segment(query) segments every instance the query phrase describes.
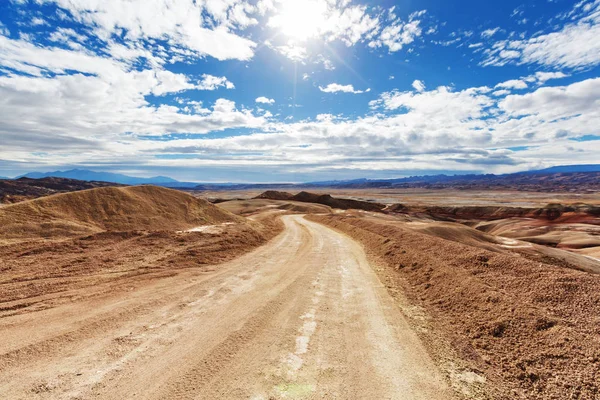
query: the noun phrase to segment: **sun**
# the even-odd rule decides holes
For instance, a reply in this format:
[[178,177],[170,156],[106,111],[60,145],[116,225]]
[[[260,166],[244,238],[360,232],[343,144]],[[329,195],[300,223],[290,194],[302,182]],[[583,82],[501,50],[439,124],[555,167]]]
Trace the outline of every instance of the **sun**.
[[285,0],[282,1],[277,14],[272,17],[269,23],[272,27],[279,29],[281,33],[291,38],[299,41],[303,41],[318,35],[326,24],[327,4],[324,0]]

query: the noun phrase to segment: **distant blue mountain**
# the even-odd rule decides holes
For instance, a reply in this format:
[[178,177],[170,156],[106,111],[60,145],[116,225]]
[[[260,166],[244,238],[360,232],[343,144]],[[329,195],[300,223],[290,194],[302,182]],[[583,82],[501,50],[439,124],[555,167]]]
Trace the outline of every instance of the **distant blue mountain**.
[[365,183],[369,181],[370,180],[363,178],[359,178],[361,179],[345,180],[336,180],[324,181],[308,182],[303,185],[313,186],[311,185],[318,186],[333,186],[341,184],[354,184]]
[[43,173],[39,172],[33,172],[22,175],[16,178],[25,177],[33,179],[38,179],[46,177],[54,177],[74,179],[86,181],[98,181],[118,183],[128,185],[151,184],[161,185],[175,187],[181,184],[186,184],[183,182],[179,182],[171,178],[163,176],[159,176],[148,178],[131,177],[126,175],[106,172],[97,172],[88,170],[74,169],[73,170],[48,172]]
[[25,177],[35,179],[47,177],[54,177],[74,179],[86,181],[103,181],[131,185],[150,184],[173,188],[195,188],[199,190],[242,189],[257,188],[294,187],[298,188],[307,187],[389,187],[405,184],[430,184],[460,182],[475,182],[493,179],[514,179],[528,175],[543,174],[600,172],[600,164],[557,166],[539,170],[534,170],[502,175],[482,174],[447,175],[443,174],[435,175],[411,176],[403,178],[335,180],[297,184],[249,184],[181,182],[165,176],[159,176],[148,178],[133,177],[121,174],[77,169],[42,173],[38,172],[33,172],[22,175],[16,178]]
[[590,172],[600,172],[600,164],[588,164],[584,165],[576,165],[556,166],[540,170],[528,171],[525,173],[532,174],[540,174],[563,173]]
[[513,179],[528,175],[547,175],[561,173],[577,173],[600,172],[600,164],[557,166],[539,170],[532,170],[515,173],[498,175],[490,174],[476,174],[448,175],[442,174],[434,175],[412,176],[401,178],[375,179],[359,179],[340,181],[334,181],[312,182],[303,185],[310,186],[355,187],[387,187],[404,184],[447,184],[455,182],[476,182],[494,179]]

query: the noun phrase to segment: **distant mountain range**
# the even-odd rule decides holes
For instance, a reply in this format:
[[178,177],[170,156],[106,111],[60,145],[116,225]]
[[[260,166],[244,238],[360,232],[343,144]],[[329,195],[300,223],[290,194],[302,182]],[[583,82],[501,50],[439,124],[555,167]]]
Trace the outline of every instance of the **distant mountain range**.
[[110,182],[89,181],[52,177],[48,177],[36,179],[22,177],[17,179],[0,179],[0,204],[14,203],[22,201],[50,195],[60,193],[72,192],[81,190],[112,186],[123,186],[118,184]]
[[492,174],[478,175],[454,175],[418,176],[394,179],[336,182],[318,182],[312,183],[312,187],[352,189],[382,188],[399,189],[411,188],[432,189],[483,190],[508,190],[558,192],[600,192],[600,165],[596,166],[582,166],[555,167],[544,170],[530,171],[508,174],[496,175]]
[[565,173],[588,172],[600,172],[600,164],[587,164],[585,165],[578,165],[560,166],[556,166],[540,170],[530,171],[523,173],[535,174],[558,173]]
[[49,177],[54,177],[81,180],[82,181],[94,181],[109,182],[130,185],[152,184],[160,186],[171,187],[194,187],[199,183],[184,182],[180,182],[169,177],[162,176],[158,176],[147,178],[134,177],[121,174],[105,172],[97,172],[88,170],[76,169],[66,171],[40,172],[31,172],[17,177],[16,179],[23,177],[34,179],[39,179]]
[[159,176],[148,178],[133,177],[121,174],[77,169],[42,173],[34,172],[19,176],[35,179],[50,177],[66,178],[87,181],[111,182],[127,185],[151,184],[164,187],[193,189],[198,190],[221,190],[226,189],[235,190],[289,188],[317,188],[321,187],[342,188],[444,188],[471,189],[502,188],[528,190],[535,190],[539,189],[550,190],[600,190],[600,164],[557,166],[539,170],[534,170],[508,174],[431,175],[389,179],[363,179],[322,181],[297,184],[250,184],[181,182],[165,176]]

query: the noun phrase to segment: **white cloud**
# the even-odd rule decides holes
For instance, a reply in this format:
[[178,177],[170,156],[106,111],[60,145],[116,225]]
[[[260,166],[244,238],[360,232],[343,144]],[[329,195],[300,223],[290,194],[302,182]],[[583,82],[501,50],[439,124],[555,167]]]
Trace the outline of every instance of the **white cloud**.
[[148,95],[160,96],[190,90],[213,90],[219,87],[233,88],[233,84],[225,78],[204,74],[199,82],[195,82],[186,75],[169,71],[158,65],[155,69],[131,70],[127,62],[91,54],[86,51],[37,46],[22,40],[13,40],[0,36],[0,64],[24,75],[9,74],[0,77],[0,133],[5,151],[29,152],[51,150],[56,158],[87,148],[87,155],[99,154],[117,142],[131,139],[131,135],[182,133],[205,133],[233,128],[262,126],[265,122],[264,117],[257,117],[247,110],[238,110],[233,102],[221,99],[216,101],[212,110],[203,108],[201,103],[193,104],[189,102],[181,107],[169,105],[150,105],[146,99]]
[[33,19],[32,17],[31,24],[34,26],[38,26],[47,25],[48,23],[43,18],[35,17]]
[[507,89],[526,89],[528,86],[526,82],[522,80],[518,79],[512,79],[514,80],[509,80],[498,84],[494,87],[496,88]]
[[[335,2],[328,0],[293,0],[289,3],[277,1],[261,1],[258,5],[259,10],[265,14],[269,12],[273,13],[267,21],[267,27],[284,32],[289,29],[301,37],[296,39],[303,40],[305,35],[309,37],[319,37],[327,41],[334,41],[339,40],[347,46],[352,46],[365,40],[369,40],[380,28],[380,19],[364,5],[350,5],[348,1]],[[285,13],[296,11],[296,8],[313,10],[314,15],[289,15]],[[296,25],[292,27],[288,26],[291,22]]]
[[535,80],[541,84],[543,84],[549,80],[560,79],[570,76],[562,72],[549,72],[537,71],[534,76]]
[[65,74],[67,70],[71,70],[109,77],[114,76],[122,72],[124,67],[118,63],[108,58],[95,56],[83,51],[73,51],[56,48],[47,48],[39,47],[24,40],[14,40],[0,35],[0,61],[2,65],[31,75],[41,75],[43,70],[57,74]]
[[196,89],[203,90],[215,90],[220,87],[224,87],[227,89],[233,89],[235,88],[234,84],[229,81],[226,77],[218,77],[207,74],[203,74],[201,80],[196,87]]
[[347,93],[360,94],[368,92],[370,92],[370,88],[365,90],[358,90],[354,89],[353,85],[341,85],[336,83],[332,83],[330,84],[329,84],[325,87],[319,86],[320,91],[327,93],[335,93],[340,92]]
[[0,21],[0,35],[9,36],[10,34],[10,32],[8,28]]
[[558,87],[542,87],[533,92],[518,96],[514,95],[508,96],[500,103],[500,108],[511,115],[534,115],[541,116],[552,119],[569,117],[584,113],[588,115],[588,119],[592,115],[596,117],[600,116],[600,78],[597,78],[575,83],[568,86]]
[[308,57],[307,50],[305,47],[291,43],[287,45],[277,46],[273,47],[276,51],[293,61],[298,62],[302,62]]
[[414,80],[412,84],[412,87],[419,92],[423,92],[425,89],[425,85],[422,81],[418,80]]
[[[159,95],[193,89],[204,90],[213,90],[222,86],[232,90],[235,86],[224,77],[217,77],[206,74],[202,75],[202,80],[195,84],[185,75],[171,72],[159,67],[153,70],[129,71],[129,64],[105,57],[93,55],[82,49],[68,50],[49,47],[40,47],[23,40],[13,40],[0,35],[0,64],[26,74],[36,76],[42,76],[44,72],[50,72],[54,74],[65,75],[74,71],[81,73],[93,75],[106,84],[113,85],[130,79],[136,82],[139,93]],[[58,33],[68,35],[69,31]]]
[[[422,34],[421,23],[426,11],[422,10],[411,14],[406,22],[399,19],[394,12],[382,13],[378,7],[368,7],[364,5],[354,5],[348,0],[341,1],[323,0],[306,0],[306,6],[300,0],[292,0],[291,4],[284,1],[274,0],[264,1],[260,0],[257,6],[261,15],[270,14],[267,24],[270,28],[285,32],[289,30],[296,33],[296,36],[305,36],[298,34],[301,32],[309,37],[318,37],[328,42],[340,41],[349,47],[364,42],[368,43],[371,48],[387,47],[390,52],[394,52],[411,43]],[[314,15],[308,16],[298,15],[296,19],[293,15],[286,15],[290,6],[292,10],[298,7],[303,7],[314,11]],[[307,38],[298,37],[293,44],[297,47],[304,47],[300,44]],[[288,54],[292,44],[286,43],[287,48],[280,49],[282,53]],[[301,24],[309,25],[303,32]],[[293,27],[287,26],[291,23],[299,25]],[[434,34],[435,29],[427,31]],[[304,22],[302,18],[310,18]]]
[[[127,132],[142,134],[164,134],[176,132],[187,132],[206,133],[231,127],[260,126],[263,121],[249,112],[236,110],[234,102],[218,99],[210,115],[184,115],[178,107],[163,105],[156,107],[149,105],[143,97],[148,94],[162,95],[166,93],[175,93],[188,88],[191,84],[179,79],[179,75],[169,73],[164,76],[145,71],[125,74],[113,82],[107,82],[98,77],[78,75],[62,76],[55,78],[38,78],[34,77],[0,78],[0,87],[2,115],[1,135],[12,137],[17,131],[40,137],[35,143],[40,146],[53,141],[53,135],[69,135],[81,139],[104,138],[109,140]],[[28,125],[22,125],[24,120],[28,121]]]
[[316,116],[316,120],[319,121],[331,121],[335,119],[335,116],[331,114],[319,114]]
[[65,44],[70,45],[74,42],[79,43],[84,43],[87,39],[87,37],[78,33],[74,30],[70,28],[59,27],[56,31],[52,32],[49,37],[49,40],[55,42],[60,42]]
[[576,4],[574,10],[581,8],[581,13],[578,13],[575,21],[564,25],[560,29],[553,32],[538,35],[520,40],[502,40],[497,42],[489,49],[484,52],[485,56],[482,65],[486,66],[490,65],[501,66],[509,63],[524,64],[538,64],[546,67],[582,69],[600,65],[600,18],[600,1],[587,2],[583,7]]
[[483,38],[489,38],[495,35],[500,29],[499,27],[495,27],[497,28],[487,29],[485,30],[479,35]]
[[335,70],[336,68],[332,61],[324,56],[320,54],[321,55],[318,55],[316,60],[315,63],[318,64],[322,64],[325,69],[331,71]]
[[263,96],[256,98],[255,102],[258,103],[268,104],[271,105],[275,103],[275,100],[273,99],[268,98]]
[[275,10],[274,0],[259,0],[257,4],[257,8],[260,15],[264,15],[269,11]]
[[492,91],[492,95],[497,96],[505,96],[512,93],[510,92],[512,91],[505,89],[501,89],[503,90],[497,90],[493,92]]
[[464,125],[476,127],[483,123],[478,119],[489,115],[487,108],[494,105],[494,101],[487,96],[488,88],[473,88],[456,92],[449,87],[441,87],[430,91],[404,92],[393,91],[382,94],[379,100],[372,102],[371,106],[375,108],[383,108],[389,111],[394,111],[399,109],[408,110],[412,120],[420,119],[427,121],[427,125],[432,129],[436,130],[445,129],[454,124],[458,126]]
[[[600,135],[600,81],[595,78],[559,87],[539,87],[549,80],[568,77],[560,65],[496,85],[458,90],[448,86],[428,89],[419,79],[413,82],[414,91],[390,91],[370,103],[373,112],[361,117],[328,114],[326,109],[313,119],[302,120],[281,116],[279,122],[262,106],[250,104],[253,110],[226,98],[203,102],[185,97],[188,90],[234,89],[234,85],[226,78],[201,73],[193,76],[168,71],[170,63],[208,56],[224,59],[248,59],[254,54],[254,43],[243,36],[243,29],[272,14],[280,1],[261,0],[255,6],[242,0],[177,1],[167,8],[165,0],[118,2],[114,0],[52,0],[71,12],[88,30],[57,29],[48,33],[52,45],[37,46],[26,39],[14,40],[0,35],[0,63],[7,73],[0,77],[0,159],[10,163],[94,163],[105,165],[128,158],[145,165],[178,166],[182,161],[156,155],[197,155],[198,159],[186,159],[185,166],[212,165],[240,167],[266,165],[276,168],[287,165],[298,171],[316,171],[328,168],[358,170],[420,168],[471,169],[480,164],[501,170],[525,166],[543,159],[550,163],[570,157],[577,150],[577,160],[597,160],[600,143],[579,144],[568,139],[584,135]],[[424,13],[413,14],[406,23],[393,12],[325,0],[333,18],[318,34],[326,41],[338,40],[349,46],[362,42],[395,52],[423,36]],[[507,63],[524,63],[533,39],[513,39],[492,44],[493,56]],[[306,63],[304,70],[317,61],[327,68],[331,60],[309,54],[311,48],[293,41],[270,46],[295,61]],[[574,65],[572,56],[584,54],[583,65],[598,55],[595,46],[572,50],[542,48],[532,59],[547,60],[550,53],[569,52],[568,61]],[[570,27],[596,29],[592,9],[581,7]],[[208,139],[199,135],[230,129],[251,129],[253,134]],[[334,83],[318,88],[325,93],[367,93],[352,86]],[[188,139],[157,140],[151,136],[189,133]],[[101,50],[87,46],[95,34],[106,43]],[[537,149],[518,153],[504,149],[513,146],[531,146]],[[274,100],[261,96],[254,101],[259,104],[274,104]],[[52,157],[41,156],[35,152],[51,152]],[[578,44],[582,37],[574,35],[572,40]],[[298,76],[309,80],[309,71]],[[117,5],[124,8],[114,16]],[[535,37],[546,40],[546,34]]]
[[[585,134],[600,134],[600,79],[591,79],[563,87],[541,88],[529,93],[518,95],[500,94],[485,86],[456,91],[446,86],[420,92],[387,92],[371,105],[380,112],[368,117],[342,118],[327,114],[320,115],[314,121],[276,122],[252,115],[250,111],[241,110],[231,100],[219,99],[209,109],[198,103],[180,101],[191,108],[187,114],[172,106],[153,107],[146,103],[137,88],[153,89],[154,85],[140,85],[136,76],[129,76],[117,85],[107,85],[98,77],[75,75],[55,78],[29,77],[0,79],[0,134],[4,140],[0,153],[1,159],[34,163],[43,160],[32,152],[50,151],[66,163],[89,162],[118,162],[123,156],[140,163],[167,167],[181,165],[181,160],[156,158],[156,154],[176,154],[197,155],[198,159],[186,158],[187,167],[210,166],[236,167],[287,166],[295,170],[314,173],[324,169],[351,169],[355,171],[431,168],[470,169],[478,165],[497,171],[523,168],[542,159],[551,164],[572,156],[575,150],[579,160],[592,162],[600,150],[597,143],[578,144],[567,139]],[[254,134],[209,139],[195,138],[165,141],[137,140],[137,135],[175,133],[203,133],[240,127],[253,128]],[[510,146],[532,146],[537,149],[516,153],[502,149]]]
[[336,10],[331,15],[327,17],[327,23],[325,31],[325,35],[329,41],[339,39],[348,46],[352,46],[361,41],[370,39],[380,28],[380,21],[378,17],[369,15],[365,6],[350,6],[345,8]]
[[390,25],[384,28],[377,38],[369,42],[369,47],[376,48],[386,46],[390,52],[396,52],[402,49],[406,45],[411,43],[418,37],[422,36],[422,30],[420,26],[420,20],[412,20],[407,23],[403,23],[402,21],[397,21]]
[[[234,0],[225,2],[212,0],[205,2],[196,2],[192,0],[182,0],[175,2],[164,0],[131,0],[125,3],[120,0],[39,0],[46,3],[54,3],[71,14],[75,20],[89,26],[100,39],[108,40],[114,35],[119,36],[123,33],[128,40],[133,42],[151,39],[168,39],[170,47],[188,50],[198,56],[208,55],[219,60],[235,59],[246,60],[252,58],[256,43],[233,32],[234,28],[243,28],[254,23],[253,19],[248,16],[248,12],[254,10],[244,1]],[[205,19],[202,15],[207,15],[211,19]]]

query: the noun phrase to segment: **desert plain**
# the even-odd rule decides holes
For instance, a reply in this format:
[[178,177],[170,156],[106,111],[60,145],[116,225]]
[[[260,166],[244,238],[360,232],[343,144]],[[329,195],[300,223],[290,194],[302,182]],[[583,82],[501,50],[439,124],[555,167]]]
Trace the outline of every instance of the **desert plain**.
[[19,195],[0,207],[0,398],[17,399],[592,399],[600,398],[600,194],[592,192],[581,193],[402,189],[319,189],[288,193],[282,190],[181,191],[151,186],[101,186]]

